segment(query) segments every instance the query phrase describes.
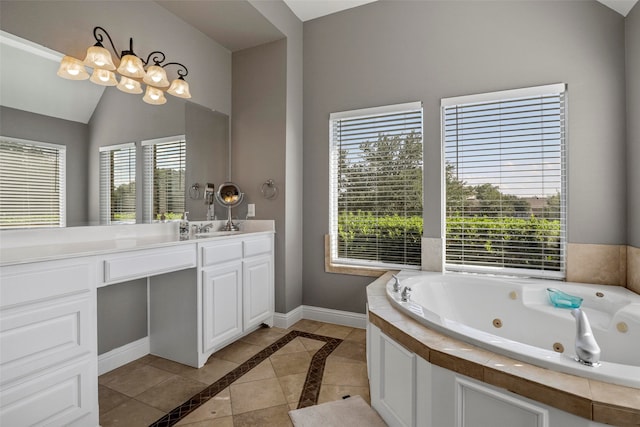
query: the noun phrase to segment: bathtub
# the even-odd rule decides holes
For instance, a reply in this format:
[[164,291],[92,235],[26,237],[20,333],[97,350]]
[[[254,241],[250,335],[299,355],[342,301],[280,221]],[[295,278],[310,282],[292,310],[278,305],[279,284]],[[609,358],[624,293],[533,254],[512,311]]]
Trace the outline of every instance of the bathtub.
[[[442,273],[403,271],[397,274],[401,288],[407,286],[412,289],[409,301],[401,301],[401,292],[393,292],[393,279],[386,284],[387,297],[395,307],[432,329],[469,343],[528,363],[562,372],[640,389],[640,296],[620,286],[603,286],[534,279],[511,278],[457,273]],[[555,307],[550,303],[546,290],[549,286],[583,298],[581,307],[588,317],[595,338],[601,348],[600,367],[585,366],[575,360],[575,321],[568,309]]]

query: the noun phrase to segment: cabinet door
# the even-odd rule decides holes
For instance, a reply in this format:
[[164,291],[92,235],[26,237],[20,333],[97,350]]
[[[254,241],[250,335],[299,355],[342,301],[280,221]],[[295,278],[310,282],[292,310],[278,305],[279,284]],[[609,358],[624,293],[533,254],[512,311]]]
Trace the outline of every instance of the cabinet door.
[[372,375],[370,383],[371,399],[372,405],[378,412],[388,425],[395,426],[411,427],[416,426],[416,406],[415,402],[416,388],[416,356],[412,353],[388,337],[375,326],[371,326],[371,369]]
[[235,262],[217,267],[208,268],[203,270],[202,283],[203,348],[203,352],[211,351],[221,343],[241,334],[242,330],[242,262]]
[[244,317],[244,328],[246,329],[258,325],[266,320],[273,315],[274,307],[273,266],[272,257],[268,255],[248,259],[243,262],[243,279],[244,305],[243,309]]

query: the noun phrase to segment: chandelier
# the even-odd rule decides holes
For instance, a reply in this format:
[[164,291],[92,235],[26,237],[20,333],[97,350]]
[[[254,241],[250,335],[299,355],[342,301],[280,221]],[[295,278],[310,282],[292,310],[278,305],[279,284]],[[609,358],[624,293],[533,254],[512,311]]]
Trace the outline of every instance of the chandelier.
[[[161,105],[166,103],[165,92],[180,98],[191,98],[188,83],[183,79],[188,73],[187,68],[182,64],[175,62],[165,62],[166,58],[164,53],[160,51],[152,51],[145,60],[133,53],[133,39],[130,38],[129,50],[122,51],[119,56],[110,36],[104,28],[98,26],[92,31],[97,44],[88,48],[84,61],[70,56],[63,56],[57,75],[70,80],[84,80],[88,79],[95,84],[106,86],[115,86],[124,93],[139,94],[143,92],[142,83],[147,84],[143,101],[153,105]],[[117,68],[113,61],[111,54],[103,45],[104,37],[100,32],[104,33],[108,39],[114,52],[120,61]],[[178,78],[169,83],[165,68],[170,65],[179,67],[177,71]],[[86,66],[93,69],[91,77],[87,71]]]

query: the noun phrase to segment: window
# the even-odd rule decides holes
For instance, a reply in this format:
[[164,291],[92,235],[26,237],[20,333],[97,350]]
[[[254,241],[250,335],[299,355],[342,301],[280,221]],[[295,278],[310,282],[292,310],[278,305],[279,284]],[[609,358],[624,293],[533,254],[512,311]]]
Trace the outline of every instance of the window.
[[144,196],[144,211],[143,218],[145,222],[159,220],[163,217],[168,220],[182,218],[185,208],[185,180],[186,144],[184,135],[180,136],[157,139],[142,142],[144,161],[144,181],[145,185]]
[[445,162],[446,200],[446,267],[453,270],[492,271],[543,277],[564,277],[565,262],[566,214],[565,85],[560,84],[517,90],[442,100],[442,113]]
[[136,148],[134,143],[128,143],[119,145],[100,147],[100,218],[101,224],[136,223]]
[[65,205],[65,171],[66,147],[53,144],[0,137],[0,206],[0,228],[4,229],[34,227],[62,227],[66,226]]
[[423,165],[422,132],[422,107],[420,102],[404,104],[330,114],[330,255],[332,264],[347,264],[370,267],[417,266],[421,264],[422,210],[422,169]]

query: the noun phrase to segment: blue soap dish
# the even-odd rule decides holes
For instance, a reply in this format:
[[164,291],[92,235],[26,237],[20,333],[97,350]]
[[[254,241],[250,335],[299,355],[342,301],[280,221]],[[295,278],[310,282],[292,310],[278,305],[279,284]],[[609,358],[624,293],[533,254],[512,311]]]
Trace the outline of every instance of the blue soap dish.
[[559,290],[552,288],[547,288],[548,293],[551,304],[556,307],[563,308],[579,308],[583,300],[583,298],[567,294]]

